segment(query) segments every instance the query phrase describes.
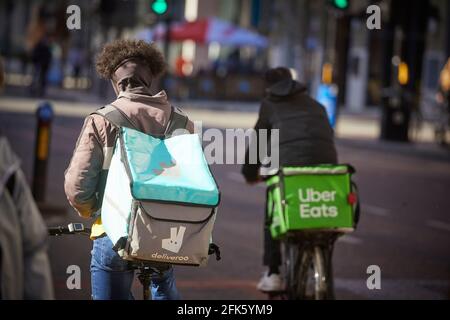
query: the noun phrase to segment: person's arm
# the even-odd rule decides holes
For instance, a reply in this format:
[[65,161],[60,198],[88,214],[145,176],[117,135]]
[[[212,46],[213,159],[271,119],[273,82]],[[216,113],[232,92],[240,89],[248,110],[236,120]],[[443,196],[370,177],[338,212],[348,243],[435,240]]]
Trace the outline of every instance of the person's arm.
[[[53,286],[49,259],[47,253],[47,238],[48,234],[46,225],[36,204],[23,172],[20,166],[20,160],[11,148],[6,138],[0,136],[2,163],[10,174],[6,173],[5,189],[3,190],[5,199],[10,199],[11,206],[6,205],[8,213],[6,223],[7,229],[6,236],[13,236],[5,247],[4,257],[10,260],[7,265],[14,262],[14,271],[18,274],[8,273],[11,269],[7,267],[4,275],[9,279],[6,283],[8,293],[20,292],[20,296],[13,297],[17,299],[54,299]],[[14,284],[14,288],[8,288],[8,284]]]
[[[270,113],[269,106],[263,102],[260,108],[257,122],[254,128],[256,131],[256,137],[250,142],[249,147],[246,151],[245,162],[242,168],[242,173],[245,179],[248,183],[255,182],[259,181],[259,170],[261,163],[259,157],[259,130],[264,129],[271,130]],[[253,150],[254,147],[256,150],[256,163],[250,163],[250,156],[249,150]],[[268,140],[271,138],[267,135]]]
[[38,208],[35,203],[22,170],[19,170],[15,175],[16,190],[15,195],[15,202],[17,205],[17,212],[20,218],[23,253],[24,273],[23,277],[24,281],[24,299],[43,300],[54,299],[54,294],[50,263],[47,251],[47,228]]
[[99,131],[92,115],[86,118],[82,131],[79,137],[69,166],[65,174],[65,182],[64,187],[67,198],[72,207],[78,212],[80,216],[88,218],[98,210],[96,193],[101,171],[103,166],[103,143],[101,140]]

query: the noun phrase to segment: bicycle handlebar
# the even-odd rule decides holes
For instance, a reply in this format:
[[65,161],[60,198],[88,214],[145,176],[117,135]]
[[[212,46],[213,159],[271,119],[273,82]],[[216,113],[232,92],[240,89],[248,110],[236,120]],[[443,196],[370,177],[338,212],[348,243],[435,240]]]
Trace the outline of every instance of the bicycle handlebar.
[[61,226],[53,227],[49,227],[48,230],[50,236],[70,235],[71,234],[80,234],[89,235],[91,230],[89,229],[91,228],[85,228],[83,224],[81,223],[69,223],[67,227]]

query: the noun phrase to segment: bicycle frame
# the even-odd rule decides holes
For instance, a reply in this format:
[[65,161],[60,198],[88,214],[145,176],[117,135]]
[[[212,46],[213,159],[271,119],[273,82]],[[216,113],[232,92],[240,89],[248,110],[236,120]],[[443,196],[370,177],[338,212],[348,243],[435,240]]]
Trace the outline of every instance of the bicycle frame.
[[[282,253],[282,263],[284,267],[285,285],[285,290],[281,292],[267,292],[270,300],[278,298],[296,300],[311,299],[319,300],[328,299],[334,299],[334,292],[332,264],[332,256],[335,240],[345,234],[329,230],[305,230],[303,231],[291,232],[281,239]],[[313,267],[314,291],[312,296],[307,294],[308,276],[308,272],[311,265]]]

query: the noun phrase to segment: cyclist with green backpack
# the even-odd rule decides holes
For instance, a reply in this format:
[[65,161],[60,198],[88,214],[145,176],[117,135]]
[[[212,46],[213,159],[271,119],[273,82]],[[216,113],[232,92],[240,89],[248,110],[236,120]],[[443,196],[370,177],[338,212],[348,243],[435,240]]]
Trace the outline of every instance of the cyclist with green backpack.
[[[261,105],[257,122],[254,130],[267,129],[279,129],[279,163],[281,167],[290,167],[307,166],[323,164],[337,164],[337,155],[334,143],[334,134],[328,120],[325,108],[309,96],[305,86],[293,79],[292,75],[289,69],[282,67],[267,70],[265,74],[266,93]],[[280,273],[281,257],[280,242],[272,238],[266,214],[266,219],[264,231],[264,255],[263,262],[268,268],[256,287],[263,292],[276,292],[284,290]],[[267,177],[277,173],[272,170],[265,172],[260,162],[253,164],[249,163],[249,153],[247,150],[246,162],[241,170],[248,183],[255,183],[261,181],[260,172]],[[260,145],[258,139],[251,142],[250,148]]]
[[[119,128],[100,113],[94,113],[87,117],[77,142],[71,162],[65,174],[65,192],[70,203],[82,217],[96,219],[92,227],[91,237],[94,243],[92,252],[91,269],[92,299],[131,299],[131,287],[135,272],[128,262],[121,258],[113,248],[114,244],[106,234],[101,219],[98,215],[101,209],[103,181],[100,179],[109,168]],[[164,72],[165,66],[164,58],[158,49],[144,41],[126,40],[117,40],[105,45],[97,60],[97,73],[110,81],[118,98],[107,107],[119,112],[120,117],[125,118],[130,126],[144,133],[154,135],[164,135],[174,111],[164,91],[153,94],[150,88],[154,80]],[[160,269],[152,279],[151,289],[153,299],[179,299],[172,267],[168,266]],[[192,121],[187,120],[184,125],[188,132],[193,133],[194,129]]]

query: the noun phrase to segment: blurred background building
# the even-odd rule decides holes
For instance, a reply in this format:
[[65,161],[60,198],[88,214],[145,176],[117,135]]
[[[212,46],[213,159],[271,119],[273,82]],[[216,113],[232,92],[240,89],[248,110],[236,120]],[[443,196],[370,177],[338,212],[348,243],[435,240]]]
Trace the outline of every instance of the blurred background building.
[[[51,52],[51,59],[46,76],[48,86],[85,93],[104,98],[114,96],[108,84],[96,77],[94,68],[95,54],[106,41],[118,38],[139,38],[155,42],[164,50],[170,70],[162,85],[174,99],[205,99],[243,101],[258,101],[264,92],[261,75],[268,67],[285,66],[292,68],[300,81],[307,85],[312,95],[316,95],[321,84],[332,85],[340,111],[361,113],[371,109],[383,112],[382,136],[387,139],[407,140],[408,125],[414,115],[431,118],[437,116],[433,105],[438,87],[439,74],[450,54],[450,2],[445,0],[359,0],[279,0],[94,0],[60,1],[2,0],[0,4],[0,52],[6,62],[7,82],[10,92],[20,92],[20,88],[32,86],[37,80],[33,72],[37,67],[33,52],[33,39],[45,38]],[[81,30],[67,30],[67,5],[77,4],[81,10]],[[369,15],[366,10],[372,4],[380,7],[381,29],[370,30],[366,25]],[[240,30],[240,40],[226,38],[232,30]],[[46,71],[46,63],[37,66]],[[198,38],[200,32],[206,33],[203,39]],[[189,24],[191,29],[183,34]]]

